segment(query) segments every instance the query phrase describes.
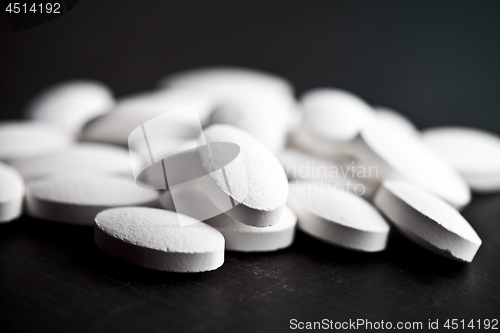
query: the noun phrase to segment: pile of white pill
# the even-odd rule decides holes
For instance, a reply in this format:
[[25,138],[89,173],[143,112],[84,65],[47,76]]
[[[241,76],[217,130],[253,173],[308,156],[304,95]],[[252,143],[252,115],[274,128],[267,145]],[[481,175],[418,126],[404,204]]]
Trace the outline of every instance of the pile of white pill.
[[[297,229],[322,242],[354,251],[378,252],[386,249],[392,226],[414,243],[445,257],[470,263],[481,245],[481,239],[459,211],[470,203],[473,193],[500,192],[500,136],[478,129],[459,127],[432,128],[420,132],[407,117],[391,109],[373,106],[351,92],[329,87],[313,88],[297,98],[291,82],[274,74],[245,68],[215,67],[183,71],[163,78],[156,90],[116,99],[111,89],[99,82],[85,80],[64,82],[43,91],[28,103],[24,113],[26,119],[0,122],[0,224],[16,220],[25,213],[35,219],[93,227],[97,246],[112,256],[147,268],[175,272],[200,272],[214,270],[223,265],[225,251],[266,252],[287,248],[293,244]],[[176,111],[176,117],[161,116]]]

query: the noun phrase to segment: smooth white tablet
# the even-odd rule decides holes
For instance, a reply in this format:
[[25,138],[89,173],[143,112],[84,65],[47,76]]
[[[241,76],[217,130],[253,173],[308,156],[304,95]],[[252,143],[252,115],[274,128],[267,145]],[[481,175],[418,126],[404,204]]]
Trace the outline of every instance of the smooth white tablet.
[[8,222],[17,218],[22,214],[23,199],[25,192],[25,186],[22,177],[12,168],[0,162],[0,223]]
[[[286,206],[279,222],[269,227],[262,228],[245,225],[229,216],[224,213],[203,221],[219,230],[224,236],[227,250],[246,252],[263,252],[274,251],[288,247],[293,243],[297,219],[294,213]],[[186,189],[181,192],[176,193],[176,200],[181,200],[190,203],[193,208],[205,210],[216,210],[217,208],[211,205],[204,192],[196,188]],[[174,201],[170,192],[167,191],[160,196],[160,205],[164,208],[172,211],[176,211]]]
[[348,192],[328,187],[323,187],[315,183],[297,183],[290,186],[289,206],[294,210],[298,218],[298,227],[306,233],[318,239],[328,243],[349,249],[367,252],[377,252],[385,249],[390,228],[388,224],[375,208],[362,198]]
[[377,119],[364,129],[353,145],[354,151],[360,159],[364,160],[366,164],[379,167],[379,174],[382,179],[388,178],[392,179],[407,180],[437,195],[459,209],[468,204],[471,198],[470,189],[464,180],[450,164],[425,145],[421,139],[417,136],[395,128],[391,122],[387,122],[382,119]]
[[258,98],[247,100],[240,100],[236,102],[228,103],[216,109],[210,116],[210,124],[227,124],[242,129],[256,138],[272,151],[276,153],[282,150],[285,146],[289,120],[295,107],[293,98],[285,97],[281,97],[277,96],[265,96]]
[[105,173],[125,175],[132,175],[132,163],[139,164],[143,163],[142,159],[139,155],[133,154],[130,156],[128,151],[123,148],[109,145],[84,143],[80,144],[75,144],[65,149],[55,152],[39,156],[13,160],[9,163],[27,180],[50,175],[79,172],[86,173]]
[[306,180],[325,184],[325,186],[332,186],[364,197],[368,199],[372,197],[378,185],[377,175],[377,169],[369,166],[361,165],[356,161],[346,156],[338,156],[337,160],[329,159],[324,159],[310,155],[293,148],[289,148],[277,156],[282,164],[289,180]]
[[[224,237],[219,231],[201,222],[195,220],[187,226],[181,227],[179,223],[177,213],[159,209],[135,207],[108,209],[98,214],[95,219],[95,242],[102,250],[115,257],[140,266],[158,270],[176,272],[199,272],[215,270],[224,263]],[[185,216],[186,219],[192,219]]]
[[386,180],[378,190],[374,200],[376,205],[396,226],[401,232],[416,243],[429,250],[455,260],[468,262],[472,261],[482,242],[474,230],[456,209],[436,196],[412,184],[400,181]]
[[216,97],[219,102],[229,101],[246,96],[266,94],[293,94],[293,88],[290,82],[283,78],[273,74],[253,69],[233,67],[207,67],[184,71],[170,75],[161,81],[160,85],[166,87],[176,87],[193,89],[209,93]]
[[87,121],[99,115],[109,112],[116,102],[110,89],[102,83],[89,80],[76,80],[61,83],[44,90],[35,97],[28,106],[26,112],[27,116],[34,119],[42,120],[52,122],[74,134],[78,133]]
[[406,117],[400,113],[388,108],[379,106],[374,108],[377,118],[381,118],[386,122],[390,122],[394,128],[398,128],[408,133],[412,133],[418,136],[418,130],[416,126]]
[[422,135],[423,140],[425,144],[445,159],[459,172],[469,185],[473,191],[485,193],[499,191],[500,189],[500,137],[492,133],[477,129],[461,127],[442,127],[425,130]]
[[331,88],[318,88],[306,92],[302,95],[301,101],[303,112],[303,132],[313,137],[335,144],[345,143],[353,140],[358,134],[375,116],[373,109],[359,97],[345,91]]
[[244,170],[238,165],[223,167],[226,159],[223,152],[213,152],[207,149],[199,149],[202,166],[218,187],[235,201],[236,206],[226,212],[230,216],[245,224],[260,227],[270,226],[277,223],[280,219],[287,201],[288,189],[287,177],[278,159],[259,141],[245,132],[229,125],[213,125],[204,130],[204,137],[208,145],[217,142],[228,142],[238,145],[243,158]]
[[[88,141],[101,142],[127,146],[130,133],[136,128],[145,122],[151,119],[174,110],[190,107],[196,110],[199,118],[199,124],[204,124],[208,121],[208,117],[214,106],[213,98],[205,93],[184,89],[170,89],[152,92],[139,94],[119,100],[115,109],[111,112],[88,123],[82,131],[81,137],[83,141]],[[168,121],[163,121],[163,136],[169,138],[195,138],[199,135],[198,127],[192,127],[190,121],[188,112],[185,117],[178,113],[174,119],[169,118]]]
[[59,150],[68,146],[71,142],[70,136],[62,130],[54,125],[46,122],[38,121],[9,121],[0,123],[0,160],[7,160],[35,156],[44,154]]
[[157,206],[158,195],[156,191],[138,187],[131,179],[118,176],[106,175],[76,174],[53,176],[28,182],[26,200],[28,214],[34,217],[46,220],[82,225],[92,225],[97,213],[107,208],[125,206],[145,206],[152,207]]

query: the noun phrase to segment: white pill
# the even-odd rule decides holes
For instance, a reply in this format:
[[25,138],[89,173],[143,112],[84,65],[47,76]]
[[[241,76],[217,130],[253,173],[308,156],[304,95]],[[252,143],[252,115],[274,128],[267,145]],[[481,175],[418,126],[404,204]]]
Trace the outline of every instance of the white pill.
[[436,196],[412,184],[401,181],[386,180],[378,190],[374,200],[376,205],[396,226],[401,232],[416,243],[429,250],[455,260],[468,262],[472,261],[482,242],[474,230],[456,209]]
[[9,163],[20,172],[23,178],[27,180],[50,175],[79,172],[90,173],[107,173],[125,175],[132,175],[132,163],[139,164],[143,163],[141,157],[135,153],[129,156],[129,152],[125,148],[108,145],[83,143],[81,144],[75,144],[65,149],[55,152],[39,156],[13,160]]
[[12,168],[0,162],[0,223],[8,222],[17,218],[22,214],[23,199],[25,192],[25,186],[22,177]]
[[245,224],[260,227],[271,226],[279,221],[287,200],[288,192],[287,177],[278,159],[259,141],[245,132],[229,125],[213,125],[204,130],[204,136],[207,144],[214,142],[228,142],[238,145],[243,159],[245,174],[238,165],[221,168],[225,163],[226,158],[223,152],[210,153],[208,149],[199,149],[202,166],[218,187],[238,204],[225,213]]
[[[335,152],[341,150],[342,146],[353,140],[358,134],[375,116],[373,109],[366,103],[358,97],[345,91],[331,88],[317,88],[307,92],[302,96],[301,101],[303,112],[303,123],[299,135],[300,137],[296,140],[297,144],[302,144],[308,149],[329,149]],[[323,143],[320,147],[316,147],[316,143]],[[311,137],[307,141],[304,137]]]
[[283,100],[279,98],[264,98],[248,101],[241,101],[227,104],[215,110],[210,117],[210,124],[226,124],[234,126],[243,130],[255,137],[273,152],[280,152],[285,146],[288,127],[288,119],[292,112],[294,106],[292,100]]
[[[295,228],[297,219],[294,213],[287,206],[279,222],[269,227],[262,228],[245,225],[229,216],[224,213],[203,221],[219,230],[224,236],[227,250],[246,252],[263,252],[279,250],[290,246],[293,242],[295,234]],[[187,188],[176,194],[176,200],[181,200],[187,202],[198,209],[209,211],[218,209],[211,205],[204,192],[196,188]],[[169,210],[176,211],[174,201],[169,191],[167,191],[161,195],[160,200],[161,206]]]
[[422,135],[425,144],[445,159],[457,170],[470,186],[473,191],[483,193],[494,192],[500,190],[500,139],[497,135],[482,130],[462,127],[444,127],[425,130]]
[[[207,122],[209,114],[214,109],[213,99],[206,94],[191,90],[183,89],[169,89],[150,93],[143,93],[119,100],[115,109],[111,112],[88,123],[82,131],[82,140],[108,143],[127,146],[130,133],[138,126],[151,119],[171,111],[184,108],[190,106],[195,109],[198,114],[200,123],[203,124]],[[197,127],[192,127],[190,123],[190,118],[184,119],[181,114],[177,113],[177,117],[163,122],[163,136],[169,138],[196,138],[199,132]]]
[[79,174],[75,173],[50,177],[31,181],[27,185],[27,211],[31,216],[42,219],[81,225],[92,225],[97,213],[107,208],[125,206],[145,206],[152,207],[157,206],[158,195],[156,191],[138,187],[131,179],[118,176],[106,175]]
[[115,102],[113,95],[110,89],[101,83],[95,81],[85,80],[79,80],[61,83],[44,90],[35,97],[28,106],[26,112],[27,116],[34,119],[42,120],[52,122],[61,126],[66,129],[71,133],[77,134],[88,120],[107,112],[114,106]]
[[8,160],[40,155],[56,151],[68,146],[72,140],[69,135],[52,124],[46,122],[36,121],[9,121],[0,123],[0,160]]
[[382,118],[384,121],[392,124],[394,128],[398,128],[408,133],[412,133],[418,136],[418,130],[414,124],[406,117],[400,113],[391,109],[384,107],[375,107],[374,109],[376,113],[377,118]]
[[361,165],[351,159],[345,160],[346,156],[339,156],[337,160],[329,159],[324,159],[310,155],[293,148],[289,148],[277,156],[282,164],[289,180],[305,180],[322,183],[362,196],[368,199],[372,197],[378,185],[378,180],[372,179],[377,177],[376,169]]
[[387,122],[382,119],[377,119],[364,129],[353,145],[355,152],[360,159],[364,160],[366,164],[378,167],[381,179],[389,178],[409,181],[437,195],[459,209],[468,204],[471,199],[470,189],[462,178],[452,166],[426,146],[418,136],[399,130],[391,122]]
[[102,250],[115,257],[140,266],[158,270],[176,272],[200,272],[214,270],[221,266],[224,261],[224,238],[219,231],[201,222],[195,220],[187,226],[181,227],[179,223],[177,213],[159,209],[134,207],[108,209],[98,214],[95,219],[95,242]]
[[233,101],[238,98],[264,94],[293,94],[293,88],[290,82],[279,76],[269,73],[252,69],[232,67],[208,67],[185,71],[170,75],[161,81],[160,86],[175,87],[194,89],[212,94],[220,102]]
[[318,239],[328,243],[349,249],[367,252],[377,252],[385,249],[390,228],[388,224],[375,208],[362,198],[348,192],[328,187],[323,187],[317,184],[304,182],[296,184],[290,186],[290,194],[288,202],[297,215],[299,228],[306,233]]

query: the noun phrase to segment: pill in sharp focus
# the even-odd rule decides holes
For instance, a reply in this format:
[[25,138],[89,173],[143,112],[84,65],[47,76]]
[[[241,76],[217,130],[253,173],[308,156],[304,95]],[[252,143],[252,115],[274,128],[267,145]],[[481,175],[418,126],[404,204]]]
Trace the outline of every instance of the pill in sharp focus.
[[301,148],[314,154],[327,155],[331,153],[337,153],[348,152],[349,147],[348,145],[365,126],[374,119],[375,114],[372,108],[366,103],[358,97],[345,91],[331,88],[317,88],[304,93],[301,99],[301,104],[303,112],[302,125],[294,135],[294,143]]
[[17,218],[22,214],[23,199],[25,192],[25,185],[23,180],[16,170],[0,162],[0,223],[8,222]]
[[202,165],[216,185],[220,189],[235,201],[236,205],[225,213],[245,224],[258,227],[265,227],[273,225],[279,221],[287,200],[288,192],[287,177],[278,159],[259,141],[245,132],[229,125],[212,125],[204,130],[204,137],[208,145],[217,142],[228,142],[238,145],[243,159],[245,174],[239,166],[225,165],[225,152],[215,152],[211,149],[200,149],[199,154]]
[[416,243],[429,250],[455,260],[468,262],[472,261],[482,242],[474,230],[456,209],[438,197],[412,184],[401,181],[385,180],[377,192],[374,200],[375,204],[396,226],[401,232]]
[[[246,252],[263,252],[274,251],[288,247],[293,243],[297,219],[294,213],[287,206],[278,222],[270,227],[260,228],[246,225],[223,213],[206,220],[204,222],[219,230],[224,236],[226,244],[226,250]],[[196,188],[185,189],[180,193],[176,193],[176,201],[181,200],[189,203],[197,209],[210,210],[216,210],[216,207],[212,207],[204,192]],[[160,198],[160,205],[164,208],[175,212],[175,204],[170,191],[165,191]]]
[[68,130],[70,133],[77,134],[88,120],[110,111],[116,102],[110,89],[101,83],[95,81],[85,80],[77,80],[58,84],[43,91],[36,96],[27,107],[26,113],[28,117],[35,119],[52,122]]
[[368,252],[377,252],[385,249],[390,228],[388,224],[375,208],[362,198],[348,192],[329,187],[324,187],[318,184],[305,182],[291,185],[288,203],[298,216],[298,228],[312,236],[327,243],[354,250]]
[[187,226],[180,227],[177,213],[160,209],[135,207],[108,209],[98,214],[95,219],[95,242],[102,250],[115,257],[140,266],[158,270],[176,272],[200,272],[214,270],[221,266],[224,261],[224,237],[220,232],[208,225],[198,221],[194,221]]
[[96,214],[105,209],[113,207],[130,206],[144,206],[153,207],[157,206],[158,195],[156,191],[138,187],[131,179],[119,176],[90,174],[76,174],[60,175],[29,181],[27,185],[26,201],[28,214],[36,218],[53,221],[82,225],[92,225]]
[[0,123],[0,160],[9,160],[13,159],[40,155],[56,151],[68,146],[71,142],[70,136],[62,130],[50,123],[39,121],[9,121]]
[[395,129],[399,129],[408,133],[412,133],[416,135],[420,135],[415,125],[406,117],[400,113],[388,108],[379,106],[374,108],[377,118],[382,118],[386,122],[391,123]]
[[[183,89],[169,89],[150,93],[142,93],[119,100],[115,109],[111,112],[93,120],[86,125],[82,131],[81,137],[83,141],[87,141],[100,142],[127,146],[130,133],[138,126],[151,119],[174,110],[185,108],[190,106],[197,112],[199,120],[202,124],[207,123],[209,114],[213,110],[214,106],[212,98],[206,94],[191,90]],[[185,139],[196,138],[199,133],[198,128],[193,128],[190,122],[190,118],[184,119],[180,113],[177,113],[175,118],[169,118],[168,121],[163,121],[163,127],[162,136],[169,138],[181,138]]]
[[461,175],[474,192],[485,193],[500,191],[500,138],[496,135],[483,130],[461,127],[443,127],[439,128],[434,128],[423,131],[422,138],[425,144],[449,162]]
[[132,169],[131,164],[134,163],[138,165],[143,163],[142,157],[135,153],[130,154],[125,148],[102,144],[97,144],[83,143],[81,144],[75,144],[65,149],[55,152],[39,156],[12,160],[10,163],[14,168],[20,172],[24,179],[28,180],[50,175],[79,172],[86,173],[104,173],[126,175],[132,175]]
[[453,167],[424,144],[420,137],[397,129],[393,124],[382,119],[377,119],[361,132],[354,142],[353,147],[353,152],[368,165],[377,166],[381,178],[405,180],[409,181],[437,195],[460,210],[471,201],[470,189],[464,180]]

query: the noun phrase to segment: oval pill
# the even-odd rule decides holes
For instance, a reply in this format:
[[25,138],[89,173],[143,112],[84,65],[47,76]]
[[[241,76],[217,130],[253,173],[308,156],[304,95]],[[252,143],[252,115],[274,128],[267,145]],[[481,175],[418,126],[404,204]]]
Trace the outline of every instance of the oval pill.
[[298,228],[312,236],[327,243],[354,250],[368,252],[376,252],[385,250],[390,228],[388,224],[375,208],[362,198],[348,192],[329,187],[323,187],[314,183],[305,182],[291,185],[288,203],[298,216]]
[[211,126],[204,130],[204,136],[208,146],[212,142],[227,142],[237,144],[243,157],[244,167],[244,175],[241,168],[219,168],[224,162],[224,153],[211,155],[208,149],[199,150],[202,166],[219,188],[238,203],[235,207],[226,212],[230,216],[247,225],[262,227],[273,225],[279,221],[288,196],[288,186],[286,174],[277,158],[259,141],[245,132],[232,126],[219,124]]
[[482,243],[481,239],[470,225],[456,209],[438,197],[412,184],[400,181],[385,180],[375,195],[374,203],[394,224],[403,234],[416,243],[429,250],[446,257],[460,261],[471,262]]
[[474,192],[485,193],[500,191],[500,137],[494,134],[483,130],[461,127],[440,127],[423,130],[422,137],[425,144],[445,159],[459,172]]
[[221,266],[224,261],[224,238],[220,232],[206,224],[195,220],[187,226],[181,227],[179,223],[177,213],[159,209],[138,207],[110,208],[98,214],[95,219],[95,242],[103,250],[114,257],[145,267],[158,270],[176,272],[200,272],[214,270]]
[[131,179],[119,176],[90,174],[79,174],[75,173],[48,177],[28,182],[26,198],[28,214],[36,218],[53,221],[82,225],[92,225],[96,214],[107,208],[125,206],[146,206],[153,207],[157,206],[158,195],[156,191],[138,187]]

